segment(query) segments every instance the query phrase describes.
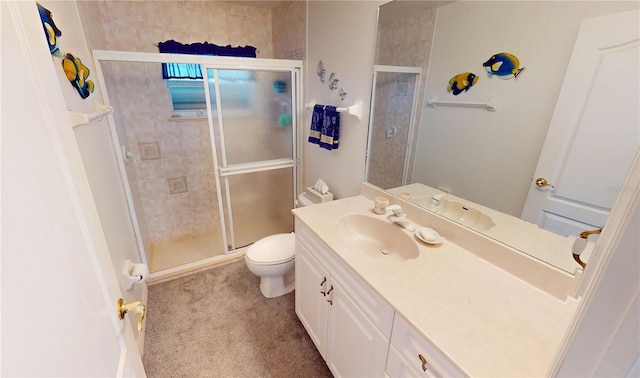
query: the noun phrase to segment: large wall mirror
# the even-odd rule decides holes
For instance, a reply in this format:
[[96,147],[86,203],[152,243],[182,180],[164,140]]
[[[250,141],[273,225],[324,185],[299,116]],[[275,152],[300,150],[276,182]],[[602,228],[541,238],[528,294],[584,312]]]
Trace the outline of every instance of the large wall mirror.
[[[367,166],[367,181],[553,265],[572,275],[581,267],[572,259],[571,248],[576,236],[584,231],[603,227],[640,146],[639,26],[638,3],[621,1],[510,1],[461,1],[449,2],[396,0],[380,6],[379,14],[375,73],[373,87]],[[482,65],[503,51],[517,56],[519,68],[524,68],[517,77],[505,79],[488,73],[489,69],[499,70],[500,66]],[[448,89],[450,78],[468,71],[478,78],[466,91],[454,96]]]

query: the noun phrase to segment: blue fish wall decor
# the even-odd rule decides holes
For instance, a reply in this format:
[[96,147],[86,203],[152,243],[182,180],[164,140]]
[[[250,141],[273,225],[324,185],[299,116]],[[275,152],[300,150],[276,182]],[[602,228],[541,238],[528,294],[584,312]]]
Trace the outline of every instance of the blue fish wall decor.
[[520,63],[517,57],[510,53],[502,52],[494,55],[485,62],[483,64],[488,73],[489,77],[496,76],[502,79],[509,79],[516,78],[524,69],[524,67],[520,68]]
[[67,78],[71,84],[77,91],[82,98],[85,99],[94,91],[94,84],[91,80],[87,80],[90,73],[90,70],[82,63],[80,58],[78,58],[72,54],[66,53],[62,61],[63,69]]
[[479,79],[478,76],[473,73],[468,72],[464,72],[457,75],[453,77],[449,80],[449,84],[447,90],[456,96],[463,92],[468,91],[472,86],[476,84]]
[[62,34],[61,30],[58,29],[53,20],[52,13],[47,9],[36,3],[43,27],[49,48],[51,54],[61,56],[61,53],[57,45],[58,39]]

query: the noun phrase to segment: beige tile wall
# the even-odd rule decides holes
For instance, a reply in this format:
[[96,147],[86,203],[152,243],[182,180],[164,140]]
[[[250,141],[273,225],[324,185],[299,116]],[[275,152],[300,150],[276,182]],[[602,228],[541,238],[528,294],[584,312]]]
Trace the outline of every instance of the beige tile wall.
[[87,38],[92,49],[157,52],[157,43],[171,39],[184,43],[202,42],[206,41],[220,45],[250,45],[258,48],[258,58],[273,58],[272,23],[271,11],[263,9],[215,1],[79,1],[78,4]]
[[302,0],[284,1],[273,10],[273,36],[274,58],[281,59],[303,60],[305,52],[306,18],[306,1]]
[[[178,240],[220,232],[219,217],[208,126],[206,121],[169,121],[171,108],[169,96],[161,76],[160,64],[124,63],[109,63],[104,65],[108,91],[115,109],[118,138],[135,157],[126,167],[146,248]],[[279,21],[278,38],[272,37],[272,13],[263,9],[211,1],[80,1],[78,5],[89,47],[93,49],[157,52],[157,42],[172,39],[184,43],[208,41],[219,45],[252,45],[258,49],[258,57],[274,58],[274,39],[285,38],[279,45],[279,58],[294,58],[304,54],[304,19],[295,19],[304,12],[304,2],[286,2],[279,7],[283,12],[280,18],[287,20],[286,25]]]

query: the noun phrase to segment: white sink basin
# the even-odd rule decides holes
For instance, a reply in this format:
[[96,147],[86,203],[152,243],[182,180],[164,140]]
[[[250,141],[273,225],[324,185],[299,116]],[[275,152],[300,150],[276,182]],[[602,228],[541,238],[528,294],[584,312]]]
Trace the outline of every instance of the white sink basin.
[[496,225],[489,216],[474,208],[465,205],[459,202],[451,201],[442,198],[441,202],[441,206],[437,212],[437,213],[473,229],[480,231],[486,231]]
[[416,197],[411,200],[415,204],[433,211],[438,214],[462,224],[470,228],[480,231],[485,231],[495,226],[495,224],[491,218],[491,217],[474,208],[459,202],[449,200],[445,198],[440,199],[440,206],[434,205],[431,201],[431,196],[419,196],[421,197]]
[[349,214],[338,219],[336,227],[344,247],[353,252],[361,252],[368,256],[390,261],[404,261],[416,258],[419,252],[418,247],[412,235],[405,233],[400,226],[391,223],[385,219],[379,219],[369,216],[358,214]]

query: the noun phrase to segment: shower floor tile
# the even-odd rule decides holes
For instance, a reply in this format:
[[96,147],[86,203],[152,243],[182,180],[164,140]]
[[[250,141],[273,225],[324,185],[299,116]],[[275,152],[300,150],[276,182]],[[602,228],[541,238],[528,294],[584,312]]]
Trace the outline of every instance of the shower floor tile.
[[152,273],[182,265],[198,261],[217,256],[224,255],[224,253],[221,235],[214,234],[202,237],[177,241],[169,244],[152,247],[150,259],[150,272]]

